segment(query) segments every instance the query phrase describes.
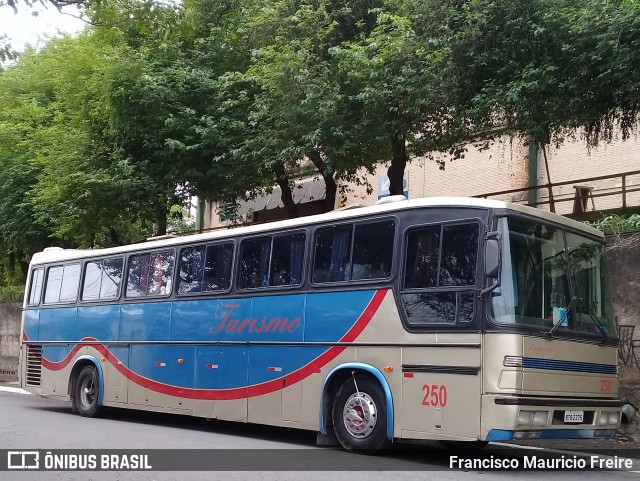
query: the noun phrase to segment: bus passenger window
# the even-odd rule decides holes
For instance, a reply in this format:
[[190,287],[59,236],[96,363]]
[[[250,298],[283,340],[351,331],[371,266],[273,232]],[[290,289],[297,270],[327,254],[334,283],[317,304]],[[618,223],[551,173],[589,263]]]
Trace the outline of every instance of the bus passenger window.
[[313,283],[339,282],[347,280],[347,268],[350,261],[351,245],[352,225],[318,229],[315,238],[315,251],[313,273]]
[[207,292],[223,290],[227,290],[230,285],[233,256],[233,244],[216,245],[192,247],[181,249],[180,266],[178,284],[178,294]]
[[442,253],[440,267],[440,286],[463,286],[475,284],[479,229],[477,224],[463,224],[443,227]]
[[102,265],[102,269],[100,293],[100,300],[116,299],[118,296],[122,279],[123,265],[124,261],[123,258],[112,258],[103,260]]
[[182,248],[180,255],[180,262],[178,282],[178,294],[194,293],[202,292],[202,280],[204,268],[205,246]]
[[84,301],[111,300],[117,298],[122,277],[123,263],[123,258],[112,258],[101,260],[87,262],[85,266],[85,273],[81,299]]
[[102,277],[101,273],[102,271],[101,261],[95,262],[86,262],[84,282],[82,293],[82,300],[85,301],[98,300],[99,298],[100,288]]
[[128,298],[137,297],[142,297],[145,295],[147,287],[149,266],[150,258],[150,254],[144,254],[140,255],[132,255],[129,259],[128,275],[127,284],[126,295]]
[[264,287],[268,287],[269,283],[269,267],[271,244],[271,237],[264,237],[257,239],[251,239],[243,241],[241,246],[239,287],[243,289]]
[[172,251],[165,251],[164,252],[140,254],[131,256],[129,262],[126,296],[130,298],[150,296],[169,295],[171,292],[171,284],[174,256]]
[[404,282],[401,297],[409,325],[414,326],[469,324],[473,322],[475,314],[475,289],[476,279],[479,233],[479,223],[465,223],[452,225],[424,227],[413,229],[407,234]]
[[272,253],[269,286],[298,285],[302,283],[302,277],[304,258],[305,238],[305,234],[295,234],[275,237],[273,241],[273,251]]
[[151,255],[151,263],[149,271],[149,278],[147,295],[153,296],[158,295],[170,295],[172,286],[173,263],[174,257],[172,252],[167,251],[165,252],[155,253]]
[[32,274],[32,278],[28,304],[31,305],[37,305],[40,301],[42,289],[44,273],[44,268],[39,268],[34,270]]
[[407,244],[404,285],[405,288],[425,288],[436,287],[437,283],[437,275],[440,247],[440,234],[441,228],[439,226],[416,229],[409,232]]
[[395,227],[394,221],[387,221],[384,222],[356,225],[354,234],[353,259],[351,277],[352,280],[374,279],[386,278],[390,277],[391,273]]
[[80,274],[80,263],[58,266],[49,268],[46,285],[45,294],[45,303],[56,303],[61,302],[74,303],[77,299]]
[[233,244],[212,245],[207,247],[206,262],[204,269],[203,287],[202,290],[206,292],[208,291],[227,290],[230,288],[234,248]]

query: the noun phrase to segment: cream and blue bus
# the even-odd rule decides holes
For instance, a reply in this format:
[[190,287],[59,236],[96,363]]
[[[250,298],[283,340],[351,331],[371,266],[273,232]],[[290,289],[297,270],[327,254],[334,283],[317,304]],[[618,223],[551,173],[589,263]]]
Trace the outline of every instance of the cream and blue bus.
[[621,401],[618,397],[616,333],[606,272],[603,234],[577,221],[528,207],[492,200],[444,197],[409,200],[389,198],[375,206],[341,210],[322,215],[158,240],[115,248],[86,250],[48,249],[32,256],[24,304],[20,373],[23,388],[40,396],[70,400],[72,411],[89,418],[113,407],[172,413],[317,431],[322,442],[339,442],[346,450],[374,452],[396,441],[434,440],[477,443],[540,438],[612,438],[620,424]]

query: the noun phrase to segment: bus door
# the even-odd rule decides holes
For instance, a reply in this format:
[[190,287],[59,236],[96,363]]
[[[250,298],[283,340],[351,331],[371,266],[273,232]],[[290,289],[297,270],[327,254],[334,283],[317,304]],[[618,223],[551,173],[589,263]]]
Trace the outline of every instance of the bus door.
[[483,282],[479,251],[484,244],[484,221],[471,216],[482,215],[479,211],[462,211],[431,213],[430,218],[423,217],[415,219],[405,232],[404,247],[404,269],[400,278],[399,303],[408,342],[424,347],[403,346],[402,364],[403,376],[402,409],[402,422],[403,437],[424,438],[478,438],[480,431],[480,396],[481,336],[479,326],[482,313],[482,302],[478,295]]

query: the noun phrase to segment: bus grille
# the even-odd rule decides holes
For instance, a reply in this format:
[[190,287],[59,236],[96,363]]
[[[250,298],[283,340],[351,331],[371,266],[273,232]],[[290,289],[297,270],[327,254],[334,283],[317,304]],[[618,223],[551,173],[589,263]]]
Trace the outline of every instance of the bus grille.
[[41,384],[42,353],[42,346],[32,345],[27,345],[27,352],[26,375],[26,385],[31,386],[40,386]]

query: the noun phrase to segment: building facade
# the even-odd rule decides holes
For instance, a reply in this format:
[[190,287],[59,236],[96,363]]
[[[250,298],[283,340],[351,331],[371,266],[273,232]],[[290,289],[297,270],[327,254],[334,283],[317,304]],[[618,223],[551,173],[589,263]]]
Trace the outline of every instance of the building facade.
[[[583,211],[605,211],[624,207],[631,208],[640,206],[640,139],[633,137],[623,141],[619,139],[590,148],[582,138],[568,138],[562,144],[547,146],[546,155],[541,149],[531,148],[525,138],[502,137],[485,148],[469,145],[463,158],[454,160],[444,154],[413,158],[405,170],[405,193],[410,198],[434,196],[486,196],[509,201],[527,203],[549,210],[562,214],[570,214],[576,210],[576,195],[581,196]],[[381,162],[373,175],[362,174],[373,191],[367,194],[367,185],[346,185],[342,204],[372,205],[382,196],[388,194],[385,190],[387,163]],[[255,221],[275,220],[284,216],[279,189],[275,188],[271,193],[248,202],[240,202],[239,216],[248,222]],[[323,198],[323,181],[319,177],[297,180],[293,199],[303,207],[302,215],[318,213],[318,208],[314,203]],[[212,228],[222,226],[215,204],[207,204],[204,211],[203,228]],[[521,191],[501,193],[517,189]]]

